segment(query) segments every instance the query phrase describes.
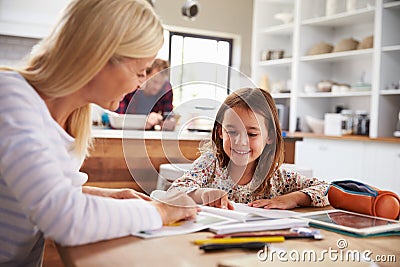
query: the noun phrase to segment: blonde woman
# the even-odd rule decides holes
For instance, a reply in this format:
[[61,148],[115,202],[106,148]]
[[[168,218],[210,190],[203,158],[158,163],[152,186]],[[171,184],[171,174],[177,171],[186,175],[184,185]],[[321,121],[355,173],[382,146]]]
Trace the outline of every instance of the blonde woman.
[[[0,266],[40,266],[43,252],[44,238],[50,238],[64,245],[76,245],[129,235],[137,231],[155,229],[174,221],[195,216],[196,208],[183,208],[152,201],[147,197],[133,190],[115,190],[81,186],[87,181],[87,176],[78,172],[90,145],[91,114],[89,104],[93,103],[110,110],[115,110],[124,96],[139,87],[146,77],[146,69],[150,66],[163,42],[163,32],[162,25],[149,4],[144,0],[78,0],[70,2],[52,33],[34,48],[25,67],[16,69],[2,67],[0,75]],[[192,205],[191,200],[184,196],[177,196],[182,202]]]

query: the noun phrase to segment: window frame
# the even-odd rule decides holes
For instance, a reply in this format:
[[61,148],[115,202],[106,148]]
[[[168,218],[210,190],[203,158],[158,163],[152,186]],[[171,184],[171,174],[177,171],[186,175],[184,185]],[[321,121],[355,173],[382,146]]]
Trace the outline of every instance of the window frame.
[[215,36],[204,34],[199,34],[189,33],[182,31],[172,30],[168,30],[169,32],[169,38],[168,55],[168,59],[169,63],[171,63],[172,41],[172,37],[175,35],[183,37],[183,38],[188,37],[204,39],[219,41],[224,41],[229,43],[229,59],[228,66],[227,85],[227,95],[231,94],[230,89],[230,78],[231,70],[233,59],[232,60],[233,54],[233,50],[234,38],[222,37]]

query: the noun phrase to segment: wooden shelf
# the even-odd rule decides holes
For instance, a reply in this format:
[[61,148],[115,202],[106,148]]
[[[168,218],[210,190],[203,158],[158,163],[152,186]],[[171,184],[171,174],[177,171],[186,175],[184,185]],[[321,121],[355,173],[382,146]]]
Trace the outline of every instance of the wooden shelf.
[[374,19],[374,14],[375,8],[371,7],[372,8],[366,8],[355,10],[350,12],[346,12],[335,14],[331,16],[327,16],[307,19],[302,21],[300,25],[320,26],[337,27],[341,27],[354,24],[354,22],[361,23],[368,22]]
[[[392,136],[397,120],[399,90],[380,90],[389,84],[398,81],[400,50],[400,40],[397,29],[400,24],[400,1],[375,1],[374,5],[363,5],[367,7],[326,16],[326,3],[322,1],[310,1],[304,0],[292,1],[291,5],[283,4],[278,1],[267,3],[261,0],[254,0],[253,57],[252,72],[252,79],[259,82],[267,74],[270,82],[291,80],[293,86],[290,95],[273,95],[273,97],[290,108],[289,121],[289,131],[295,131],[298,117],[302,122],[306,116],[323,117],[325,113],[333,111],[339,105],[351,110],[366,110],[370,115],[370,136]],[[351,38],[360,41],[372,35],[374,39],[374,48],[338,52],[314,55],[306,55],[310,48],[321,42],[325,42],[335,45],[344,39]],[[303,88],[310,84],[314,84],[322,80],[329,80],[339,83],[356,84],[362,80],[366,84],[370,84],[370,88],[357,88],[341,93],[323,92],[305,93]],[[285,51],[289,51],[293,58],[260,62],[259,55],[267,47],[282,47]],[[276,25],[274,14],[281,12],[293,12],[295,18],[293,24],[264,27],[258,27],[264,25]],[[339,6],[339,10],[344,10],[345,6]],[[270,35],[264,36],[262,32]],[[288,36],[278,36],[284,34]]]
[[400,89],[389,89],[385,90],[381,90],[380,93],[382,95],[400,95]]
[[261,61],[259,62],[259,66],[280,66],[284,67],[291,66],[293,59],[291,58],[281,58],[283,59],[279,59],[271,60]]
[[287,23],[289,24],[284,24],[268,27],[261,29],[257,32],[260,34],[280,35],[288,36],[292,35],[294,26],[293,23]]
[[324,54],[316,55],[304,56],[300,58],[300,61],[306,62],[307,61],[324,61],[328,62],[343,61],[351,60],[359,58],[365,58],[369,57],[372,59],[373,50],[372,48],[370,49],[355,50],[339,52]]
[[393,45],[389,46],[386,46],[382,47],[382,51],[387,52],[396,51],[400,51],[400,45]]
[[301,98],[327,98],[344,97],[348,97],[367,96],[371,96],[371,91],[362,91],[358,92],[353,92],[339,93],[325,92],[305,93],[300,93],[299,96]]
[[400,9],[400,1],[394,1],[392,2],[384,3],[383,6],[385,9]]

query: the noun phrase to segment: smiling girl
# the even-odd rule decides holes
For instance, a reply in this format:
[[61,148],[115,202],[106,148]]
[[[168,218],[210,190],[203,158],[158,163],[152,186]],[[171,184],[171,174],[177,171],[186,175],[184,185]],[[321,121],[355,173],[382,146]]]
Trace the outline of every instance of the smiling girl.
[[327,190],[328,184],[315,178],[308,178],[297,173],[281,168],[283,160],[283,140],[275,104],[270,94],[264,90],[253,88],[244,88],[236,91],[227,97],[217,113],[212,133],[212,142],[207,143],[202,149],[202,155],[193,163],[192,168],[172,184],[169,191],[186,191],[197,203],[217,207],[234,209],[229,200],[241,203],[246,203],[250,206],[256,207],[290,209],[299,206],[324,206],[329,205],[325,192]]

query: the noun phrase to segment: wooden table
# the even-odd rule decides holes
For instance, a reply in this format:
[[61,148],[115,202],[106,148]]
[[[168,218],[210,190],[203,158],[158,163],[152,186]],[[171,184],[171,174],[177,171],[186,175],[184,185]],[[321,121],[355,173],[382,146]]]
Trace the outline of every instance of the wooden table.
[[[130,266],[172,266],[176,267],[197,266],[289,266],[338,266],[359,266],[357,262],[333,261],[326,255],[324,262],[290,262],[282,263],[275,257],[273,264],[258,260],[257,251],[233,250],[219,252],[205,253],[192,243],[193,240],[207,238],[213,234],[205,231],[190,234],[145,240],[132,236],[73,247],[66,247],[58,246],[59,253],[66,266],[89,267],[113,266],[117,267]],[[378,262],[379,266],[399,266],[400,260],[400,236],[358,238],[324,230],[320,232],[326,237],[322,240],[300,239],[291,239],[284,242],[272,244],[274,248],[284,250],[288,253],[294,250],[301,252],[303,250],[315,250],[319,256],[322,250],[335,250],[340,251],[337,244],[339,240],[344,239],[348,245],[343,251],[350,252],[356,250],[362,252],[368,250],[373,253],[371,257],[381,256],[392,257],[391,262]],[[360,266],[371,266],[362,263]],[[318,210],[314,208],[307,211]],[[395,256],[396,263],[392,261]]]

